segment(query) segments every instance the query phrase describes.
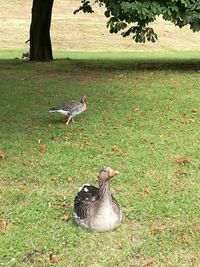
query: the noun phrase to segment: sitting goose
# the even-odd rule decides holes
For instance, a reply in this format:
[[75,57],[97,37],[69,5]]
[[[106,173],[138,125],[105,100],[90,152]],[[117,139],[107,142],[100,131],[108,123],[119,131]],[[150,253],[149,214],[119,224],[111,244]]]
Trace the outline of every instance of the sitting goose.
[[109,167],[104,167],[100,170],[98,178],[99,184],[99,188],[88,184],[84,184],[80,189],[74,201],[74,219],[76,223],[84,227],[100,232],[113,230],[118,227],[121,221],[122,217],[121,210],[117,202],[111,194],[110,187],[110,181],[114,176],[118,174],[118,172],[113,170]]
[[68,118],[67,122],[64,124],[68,125],[71,119],[73,123],[74,122],[73,117],[85,111],[86,109],[86,100],[87,100],[86,96],[82,96],[80,100],[81,101],[72,101],[66,102],[58,106],[54,107],[49,110],[50,113],[55,112],[59,113],[63,115],[66,115]]

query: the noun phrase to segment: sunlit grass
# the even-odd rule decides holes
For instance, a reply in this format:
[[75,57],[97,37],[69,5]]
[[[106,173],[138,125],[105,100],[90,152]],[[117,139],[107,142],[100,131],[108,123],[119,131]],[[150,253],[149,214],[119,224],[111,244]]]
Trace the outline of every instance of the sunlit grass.
[[[52,262],[51,254],[55,255],[56,266],[141,266],[148,263],[154,266],[196,266],[200,265],[199,250],[200,243],[199,184],[199,133],[200,103],[198,61],[197,54],[170,54],[129,54],[67,53],[63,52],[54,56],[66,58],[49,63],[33,63],[16,60],[1,60],[0,108],[1,124],[1,184],[1,220],[0,263],[4,266],[22,265],[49,266]],[[109,165],[121,173],[112,184],[112,190],[123,210],[123,223],[116,231],[107,233],[93,233],[78,227],[71,221],[73,200],[79,186],[86,182],[96,184],[97,171],[104,165]],[[88,95],[88,110],[75,119],[77,123],[66,126],[62,123],[62,117],[47,112],[50,107],[68,99],[79,99],[81,95]],[[7,53],[0,54],[2,58],[12,57]]]

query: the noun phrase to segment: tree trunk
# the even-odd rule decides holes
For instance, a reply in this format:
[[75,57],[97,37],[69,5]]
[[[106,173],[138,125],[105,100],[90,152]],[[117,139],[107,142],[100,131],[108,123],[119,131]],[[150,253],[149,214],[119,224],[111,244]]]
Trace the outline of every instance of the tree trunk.
[[50,33],[51,20],[52,10],[54,0],[33,0],[32,11],[32,19],[30,29],[30,60],[43,61],[48,61],[53,60]]

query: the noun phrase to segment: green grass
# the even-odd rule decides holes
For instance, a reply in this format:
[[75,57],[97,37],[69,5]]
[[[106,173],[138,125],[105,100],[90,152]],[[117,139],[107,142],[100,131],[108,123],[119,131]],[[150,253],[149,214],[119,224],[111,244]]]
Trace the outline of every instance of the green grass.
[[[9,59],[5,59],[17,56],[18,50],[10,56],[9,51],[0,52],[1,82],[0,86],[1,146],[0,150],[7,156],[1,162],[0,202],[1,208],[0,218],[8,223],[6,227],[1,226],[0,253],[0,266],[101,266],[199,266],[200,228],[199,198],[200,190],[199,174],[200,166],[199,146],[200,115],[199,68],[200,56],[196,53],[181,54],[137,53],[122,54],[118,53],[55,53],[56,57],[60,56],[65,58],[49,63],[32,63]],[[87,182],[96,184],[97,171],[104,165],[108,165],[121,173],[112,183],[112,191],[123,209],[123,222],[115,232],[96,233],[85,230],[75,225],[72,220],[72,207],[74,197],[80,185]],[[61,121],[61,117],[47,113],[50,107],[67,99],[79,99],[81,95],[88,95],[88,110],[76,118],[76,123],[65,126]],[[190,161],[181,165],[175,161],[181,156]],[[49,262],[51,252],[56,255],[56,264]],[[40,151],[40,144],[45,144],[47,151]],[[66,222],[60,219],[65,214],[70,217]]]

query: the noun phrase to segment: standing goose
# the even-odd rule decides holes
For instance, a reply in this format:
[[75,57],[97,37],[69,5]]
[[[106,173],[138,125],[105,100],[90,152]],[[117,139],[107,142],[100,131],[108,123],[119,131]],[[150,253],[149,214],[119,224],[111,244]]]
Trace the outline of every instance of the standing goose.
[[68,117],[68,119],[66,123],[64,124],[68,125],[71,119],[73,123],[74,121],[73,117],[85,111],[86,109],[86,100],[87,100],[86,96],[82,96],[80,100],[81,101],[72,101],[66,102],[58,106],[54,107],[49,110],[50,113],[55,112],[59,113]]
[[118,227],[121,221],[122,217],[121,210],[117,202],[112,195],[110,189],[110,181],[114,176],[118,174],[118,172],[113,170],[109,167],[104,167],[100,170],[98,178],[99,184],[99,188],[88,184],[84,184],[80,189],[74,201],[74,219],[76,223],[86,228],[100,232],[108,231],[113,230]]

